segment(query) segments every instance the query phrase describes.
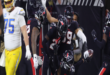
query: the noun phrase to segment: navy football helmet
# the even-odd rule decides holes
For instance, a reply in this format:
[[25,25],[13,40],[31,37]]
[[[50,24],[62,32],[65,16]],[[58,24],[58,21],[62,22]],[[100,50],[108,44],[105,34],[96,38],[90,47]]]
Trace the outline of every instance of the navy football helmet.
[[42,23],[45,18],[46,14],[45,8],[41,5],[40,4],[38,11],[35,12],[35,17],[37,17]]
[[60,18],[58,23],[57,24],[58,35],[61,36],[65,36],[67,32],[68,26],[68,22],[66,18],[67,17],[61,16],[61,18]]
[[66,60],[66,62],[70,63],[71,61],[73,64],[74,56],[73,51],[71,50],[66,50],[63,54],[63,55]]
[[73,18],[73,16],[74,12],[72,7],[70,6],[68,6],[65,8],[64,15],[68,20],[69,25],[70,24]]
[[28,18],[33,17],[34,17],[35,12],[38,11],[40,5],[42,5],[41,1],[39,0],[28,0],[28,1],[26,5],[26,13]]

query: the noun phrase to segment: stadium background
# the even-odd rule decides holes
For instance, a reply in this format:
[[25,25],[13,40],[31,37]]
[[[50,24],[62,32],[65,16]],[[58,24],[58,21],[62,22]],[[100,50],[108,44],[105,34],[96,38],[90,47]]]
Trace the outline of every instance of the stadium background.
[[[102,63],[103,50],[100,50],[96,47],[91,35],[91,31],[94,29],[95,29],[97,33],[97,37],[100,41],[102,38],[102,31],[105,21],[105,7],[109,9],[110,9],[110,0],[107,1],[107,0],[73,0],[73,3],[71,3],[71,7],[72,6],[74,11],[79,13],[80,18],[79,21],[79,25],[84,28],[84,32],[87,38],[88,46],[88,48],[90,48],[94,50],[94,55],[92,61],[90,63],[86,63],[82,64],[80,68],[79,73],[78,75],[97,75]],[[58,11],[54,9],[53,10],[55,10],[52,15],[54,14],[58,15],[59,14],[63,14],[64,12],[65,7],[69,4],[68,3],[66,4],[60,4],[62,5],[57,4]],[[16,6],[19,6],[24,8],[26,12],[25,4],[26,6],[26,0],[17,0],[16,2]],[[40,37],[44,36],[48,30],[48,25],[45,25],[41,31],[40,33],[42,33],[42,35]],[[42,56],[41,49],[42,47],[41,43],[42,39],[40,39],[39,44],[39,55]],[[47,2],[47,6],[49,10],[52,11],[49,8],[53,6],[54,4],[52,5],[48,3]],[[96,4],[96,6],[94,6],[94,2],[97,1],[99,1]],[[39,75],[41,75],[41,67],[39,70]],[[27,21],[27,17],[25,16],[26,21]],[[91,4],[90,6],[90,1],[92,1]],[[56,3],[56,0],[52,0],[55,1]],[[80,4],[83,3],[83,5]],[[78,2],[81,1],[80,3]],[[82,2],[84,1],[84,3]],[[103,7],[102,5],[103,3]],[[106,3],[106,7],[105,5]],[[56,13],[57,12],[59,13]]]

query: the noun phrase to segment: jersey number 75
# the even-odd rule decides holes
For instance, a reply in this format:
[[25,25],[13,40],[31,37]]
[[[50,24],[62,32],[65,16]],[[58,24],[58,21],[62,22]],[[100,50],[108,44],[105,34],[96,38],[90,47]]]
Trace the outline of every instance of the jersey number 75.
[[14,19],[4,19],[5,23],[5,28],[4,33],[5,33],[8,25],[9,25],[9,27],[13,28],[8,30],[8,31],[10,34],[14,33],[14,25],[11,25],[11,22],[16,20]]

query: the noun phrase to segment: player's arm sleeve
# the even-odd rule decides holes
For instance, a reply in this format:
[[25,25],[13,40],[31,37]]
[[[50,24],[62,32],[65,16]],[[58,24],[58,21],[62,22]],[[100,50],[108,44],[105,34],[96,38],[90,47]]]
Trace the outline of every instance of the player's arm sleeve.
[[95,42],[99,49],[100,47],[100,49],[104,48],[107,40],[107,34],[109,34],[109,33],[106,27],[104,27],[103,30],[103,37],[102,41],[100,41],[97,39],[96,38]]
[[83,44],[81,39],[79,39],[79,48],[75,50],[74,49],[74,54],[78,54],[82,52],[82,48]]
[[95,42],[99,49],[100,47],[100,49],[104,48],[104,47],[106,43],[106,41],[102,39],[101,43],[99,40],[96,40]]
[[82,39],[84,45],[84,42],[87,42],[86,36],[85,35],[82,31],[78,26],[78,23],[77,22],[73,22],[73,26],[74,26],[75,33],[78,37],[78,38]]
[[26,23],[24,17],[24,16],[19,15],[19,24],[21,28],[23,26],[26,25]]

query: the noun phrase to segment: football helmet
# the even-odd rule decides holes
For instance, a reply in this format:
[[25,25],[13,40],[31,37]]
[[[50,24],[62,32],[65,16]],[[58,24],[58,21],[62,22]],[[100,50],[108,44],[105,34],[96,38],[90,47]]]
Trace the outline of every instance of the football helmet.
[[38,11],[35,12],[35,17],[37,17],[42,23],[43,21],[44,20],[46,15],[45,8],[41,5],[40,4]]
[[67,19],[69,24],[70,24],[73,18],[73,16],[74,12],[72,7],[70,6],[68,6],[65,8],[64,15]]
[[59,20],[59,22],[57,24],[58,35],[61,36],[65,37],[64,36],[66,35],[68,27],[68,22],[66,18],[67,17],[62,16]]
[[15,1],[13,0],[4,0],[4,5],[7,11],[10,12],[13,8],[15,5]]
[[71,63],[72,64],[74,59],[73,55],[74,57],[74,55],[72,50],[66,50],[63,54],[64,57],[66,62],[69,63]]
[[27,14],[26,12],[28,18],[32,18],[36,16],[34,15],[36,11],[38,11],[40,5],[42,4],[40,0],[28,0],[27,4],[26,5],[26,10]]

